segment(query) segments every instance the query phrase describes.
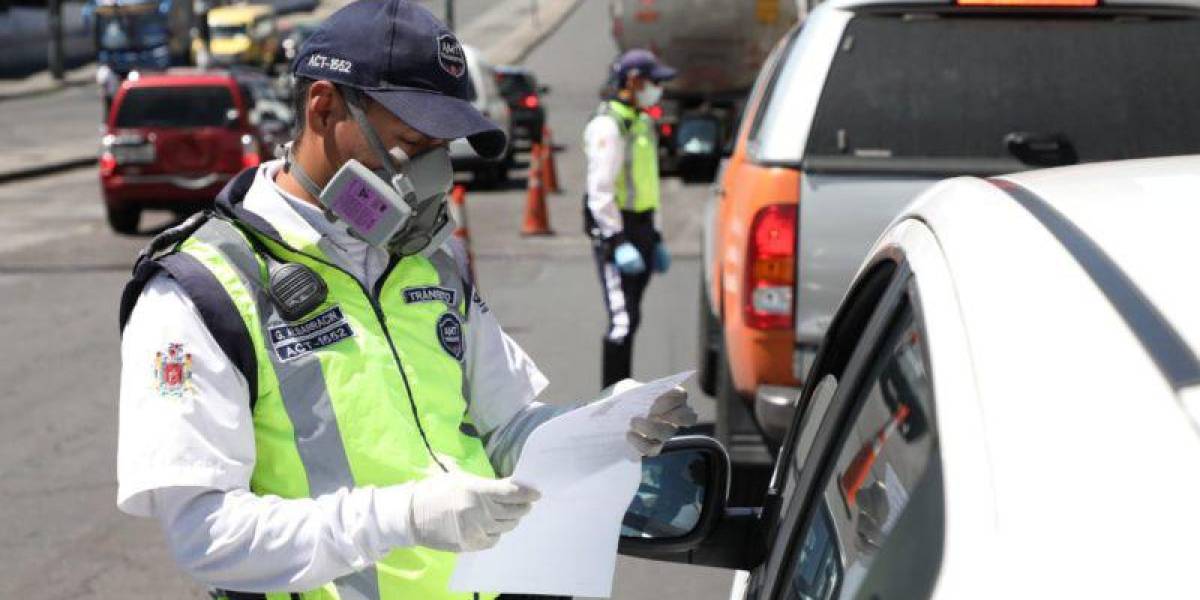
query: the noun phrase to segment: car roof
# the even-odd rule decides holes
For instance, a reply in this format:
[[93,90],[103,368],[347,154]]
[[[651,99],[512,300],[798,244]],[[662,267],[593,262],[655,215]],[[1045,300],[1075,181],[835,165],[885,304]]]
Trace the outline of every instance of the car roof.
[[[940,183],[909,207],[902,219],[918,219],[929,225],[941,248],[952,279],[971,356],[983,424],[1001,546],[1027,570],[1053,564],[1063,574],[1117,568],[1161,573],[1180,567],[1163,585],[1191,573],[1171,555],[1178,540],[1163,538],[1179,532],[1200,533],[1200,519],[1171,508],[1200,504],[1200,388],[1200,310],[1196,310],[1200,291],[1192,242],[1200,215],[1200,156],[1103,163],[1030,172],[992,179],[959,178]],[[1099,539],[1147,551],[1167,566],[1154,567],[1128,552],[1115,553]],[[1062,544],[1029,544],[1047,536]]]
[[151,87],[215,85],[227,85],[236,78],[230,71],[219,69],[172,68],[162,72],[138,72],[137,78],[131,77],[125,80],[123,87]]
[[262,15],[272,13],[274,9],[272,6],[263,4],[245,4],[241,5],[220,6],[212,9],[208,12],[209,25],[217,25],[227,23],[236,23]]

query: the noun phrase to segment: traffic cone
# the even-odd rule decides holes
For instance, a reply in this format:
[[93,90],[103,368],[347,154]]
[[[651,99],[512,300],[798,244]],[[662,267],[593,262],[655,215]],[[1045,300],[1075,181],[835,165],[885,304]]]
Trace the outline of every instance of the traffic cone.
[[543,151],[540,144],[535,143],[531,150],[529,171],[527,177],[527,200],[523,226],[521,232],[524,236],[537,235],[554,235],[548,224],[548,210],[546,204],[546,192],[543,184],[542,163]]
[[465,203],[466,197],[466,189],[464,185],[458,184],[453,187],[451,194],[451,201],[449,205],[449,211],[456,224],[456,228],[453,235],[464,248],[467,259],[467,268],[472,281],[475,281],[473,254],[471,249],[470,236]]
[[542,134],[543,166],[544,187],[548,193],[555,194],[561,193],[558,181],[552,133],[549,127],[544,125]]
[[907,404],[900,404],[893,416],[880,429],[873,438],[865,443],[851,461],[842,475],[839,479],[839,487],[848,508],[855,508],[857,501],[856,496],[866,480],[883,446],[888,438],[908,417],[910,410]]

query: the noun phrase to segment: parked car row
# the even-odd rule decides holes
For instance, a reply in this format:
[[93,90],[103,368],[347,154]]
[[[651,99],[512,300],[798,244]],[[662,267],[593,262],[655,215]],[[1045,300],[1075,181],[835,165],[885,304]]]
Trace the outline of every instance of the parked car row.
[[[172,69],[159,73],[138,73],[124,82],[114,98],[102,138],[100,177],[110,226],[119,233],[134,233],[144,209],[166,209],[182,215],[207,207],[225,182],[240,170],[274,156],[278,147],[290,139],[293,118],[289,78],[275,79],[256,69],[235,66],[213,69]],[[465,46],[470,73],[470,102],[509,133],[512,140],[530,143],[540,140],[546,115],[538,97],[549,89],[538,85],[531,72],[518,68],[493,69],[473,47]],[[497,183],[506,179],[516,150],[515,142],[501,161],[482,160],[462,139],[451,143],[451,156],[456,170],[472,172],[480,183]],[[295,47],[311,34],[304,23],[295,24],[288,38]]]
[[108,222],[115,232],[136,233],[142,210],[159,209],[185,214],[208,207],[225,183],[241,170],[259,164],[271,142],[285,135],[290,118],[287,105],[271,96],[271,84],[262,74],[223,70],[171,69],[164,73],[140,75],[125,80],[116,95],[103,131],[99,171]]

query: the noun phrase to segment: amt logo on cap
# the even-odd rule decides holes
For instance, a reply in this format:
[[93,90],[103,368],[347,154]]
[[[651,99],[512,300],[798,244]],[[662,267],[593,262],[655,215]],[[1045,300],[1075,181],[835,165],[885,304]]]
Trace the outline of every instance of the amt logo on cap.
[[452,34],[443,34],[437,39],[438,47],[438,58],[440,66],[448,73],[456,78],[460,78],[465,73],[466,67],[465,56],[462,46]]

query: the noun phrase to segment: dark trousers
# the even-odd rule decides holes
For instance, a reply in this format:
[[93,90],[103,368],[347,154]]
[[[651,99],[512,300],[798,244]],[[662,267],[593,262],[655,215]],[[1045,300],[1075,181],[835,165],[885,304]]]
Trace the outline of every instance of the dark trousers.
[[634,336],[641,322],[640,306],[644,292],[650,280],[655,246],[658,242],[659,236],[653,226],[652,213],[635,214],[623,212],[624,222],[624,240],[632,243],[641,255],[647,269],[638,275],[626,275],[619,271],[612,257],[614,248],[602,241],[594,241],[593,249],[608,319],[607,329],[602,344],[602,387],[607,387],[631,375],[631,368]]

